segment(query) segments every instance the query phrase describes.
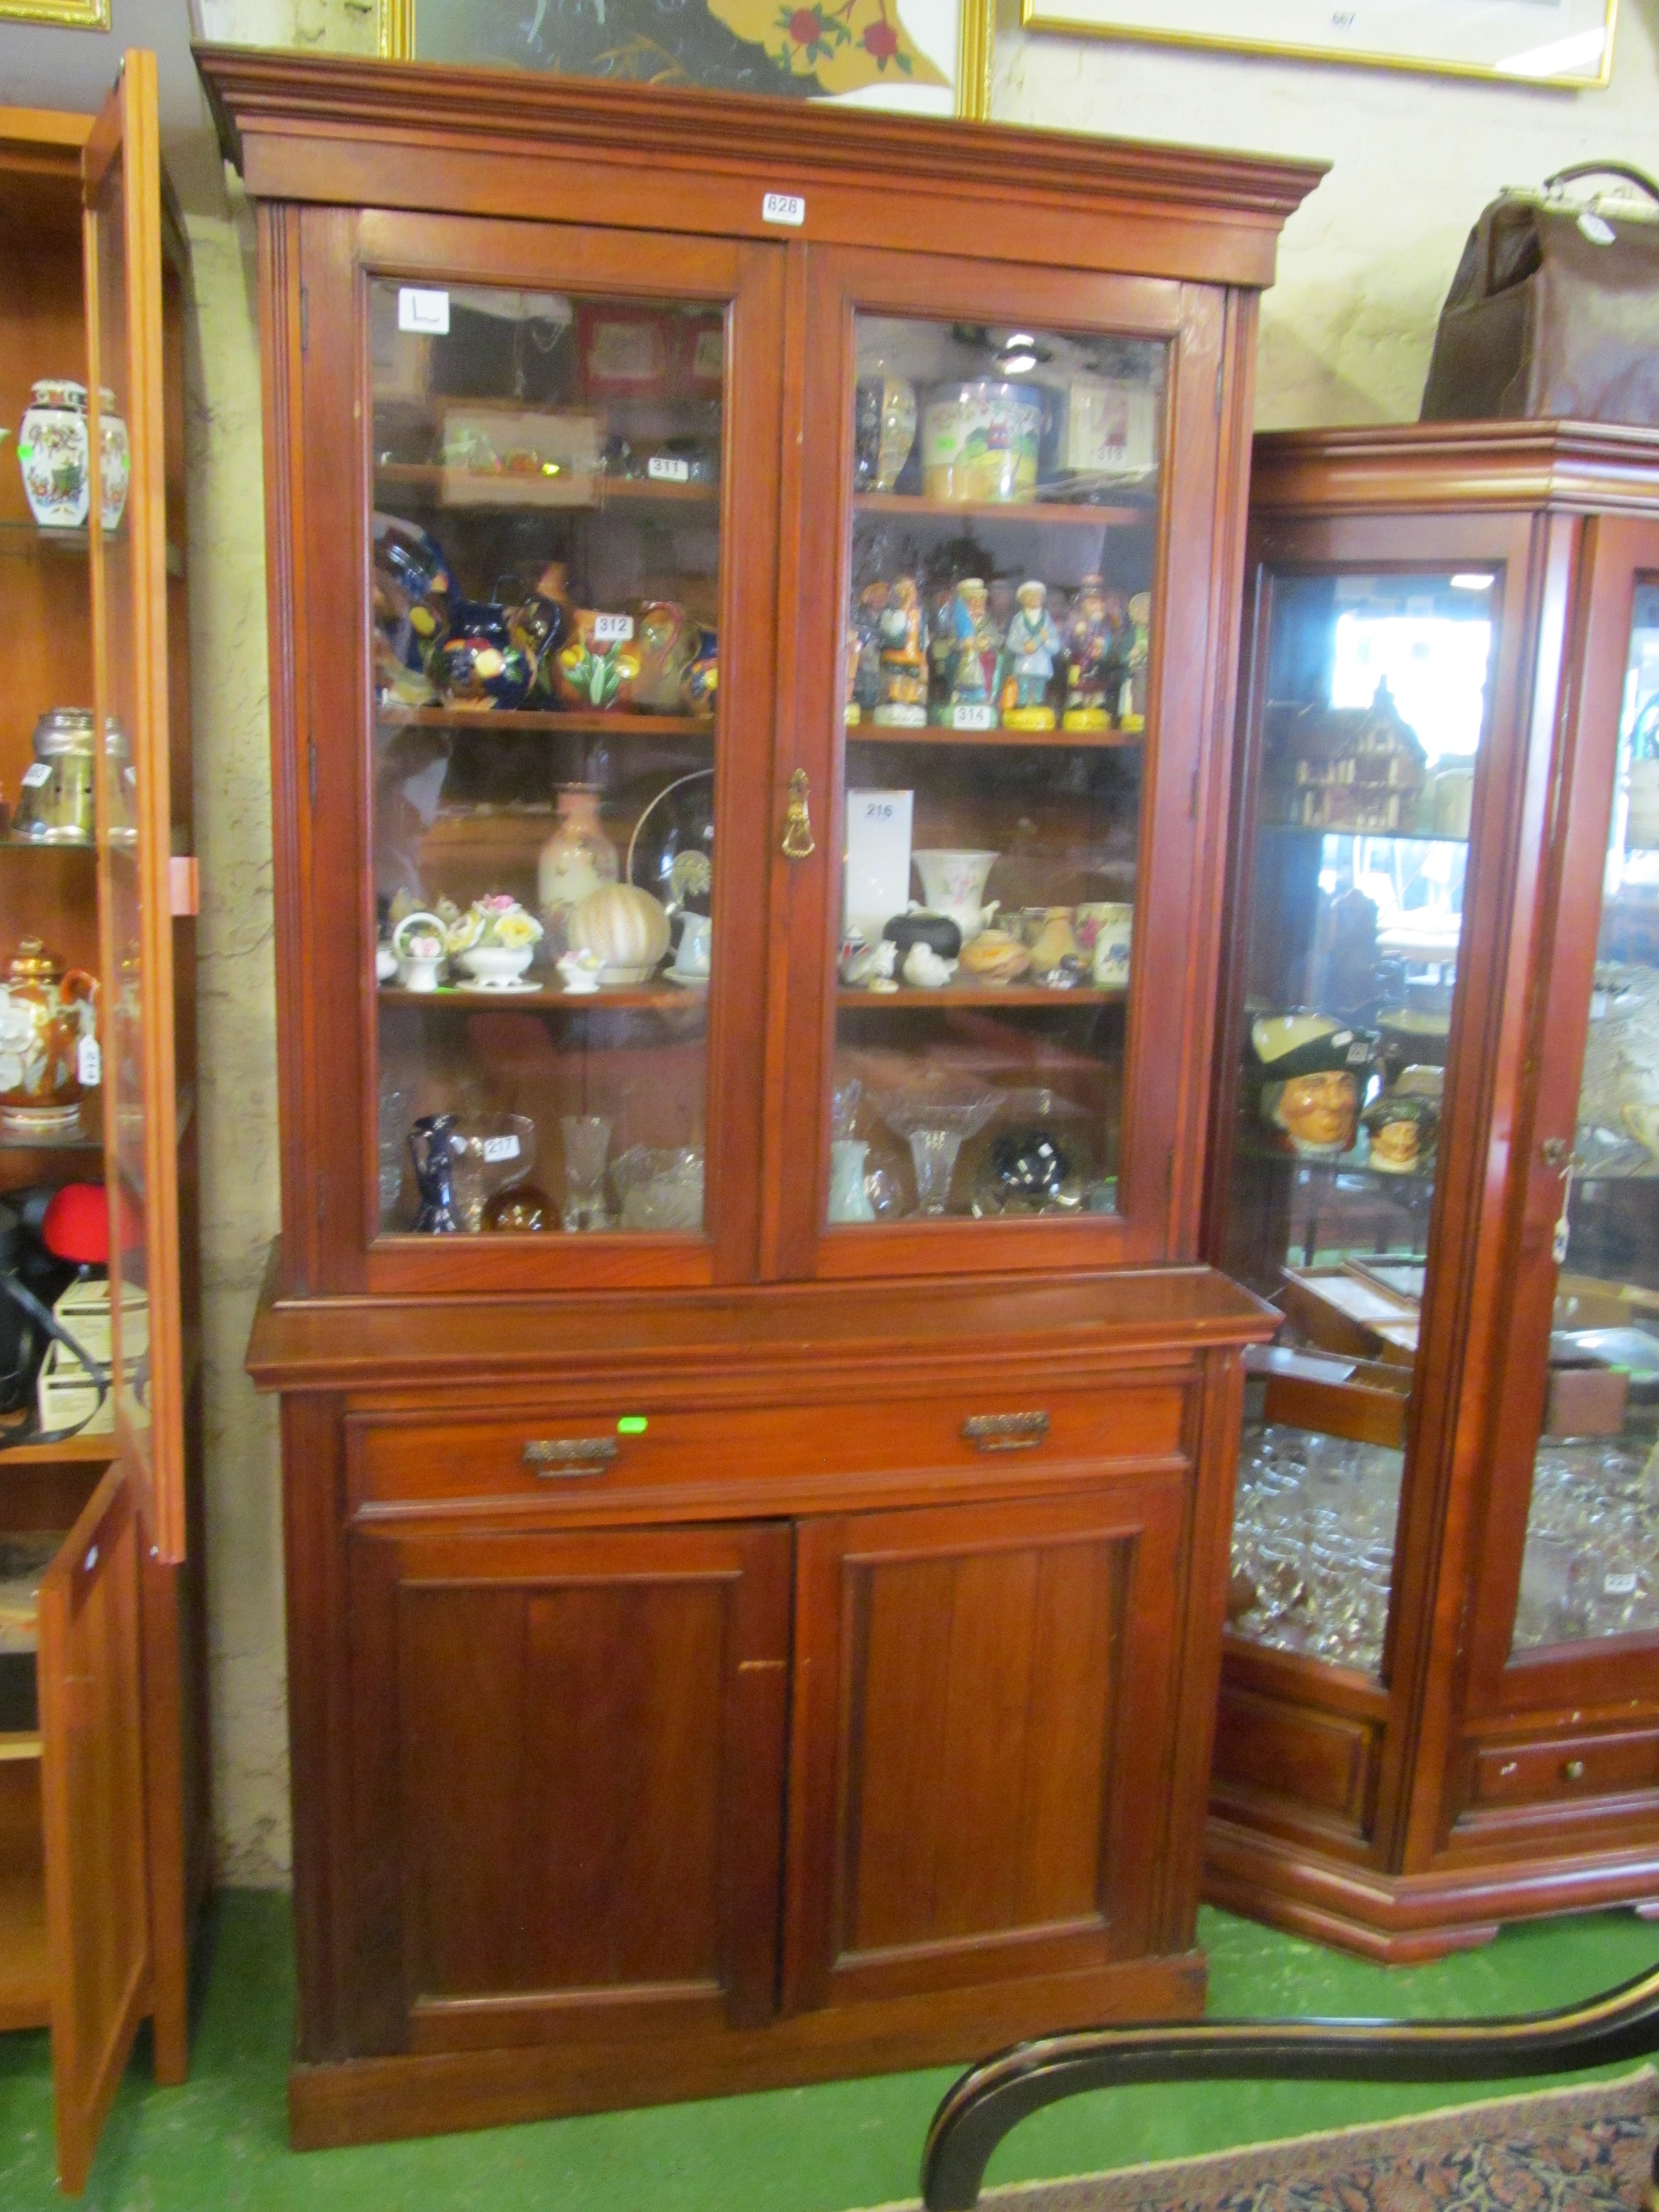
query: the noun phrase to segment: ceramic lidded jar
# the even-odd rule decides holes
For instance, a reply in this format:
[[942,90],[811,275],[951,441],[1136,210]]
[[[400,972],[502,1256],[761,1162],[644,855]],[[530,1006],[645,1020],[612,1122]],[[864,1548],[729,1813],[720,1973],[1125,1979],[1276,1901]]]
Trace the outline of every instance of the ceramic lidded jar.
[[94,838],[95,743],[94,717],[90,710],[76,708],[52,708],[39,719],[32,738],[35,758],[23,773],[12,824],[13,836],[31,842],[90,845]]
[[115,395],[110,389],[100,386],[100,489],[101,527],[107,533],[118,529],[125,511],[131,477],[131,453],[127,425],[116,410]]
[[25,937],[7,969],[5,983],[0,987],[0,1127],[9,1134],[41,1137],[70,1133],[78,1127],[82,1089],[79,1061],[81,1040],[93,1035],[95,979],[82,969],[65,971],[37,937]]
[[86,387],[66,380],[42,380],[33,384],[30,404],[20,426],[17,451],[27,496],[36,523],[46,528],[75,528],[85,526],[88,510],[88,445]]

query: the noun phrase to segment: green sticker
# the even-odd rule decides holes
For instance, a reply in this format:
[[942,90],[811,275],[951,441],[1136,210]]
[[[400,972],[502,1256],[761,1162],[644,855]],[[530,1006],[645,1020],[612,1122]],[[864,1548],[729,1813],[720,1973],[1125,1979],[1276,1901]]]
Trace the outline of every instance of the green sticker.
[[645,1433],[647,1428],[647,1416],[626,1416],[619,1418],[617,1425],[618,1434],[625,1435],[637,1435]]

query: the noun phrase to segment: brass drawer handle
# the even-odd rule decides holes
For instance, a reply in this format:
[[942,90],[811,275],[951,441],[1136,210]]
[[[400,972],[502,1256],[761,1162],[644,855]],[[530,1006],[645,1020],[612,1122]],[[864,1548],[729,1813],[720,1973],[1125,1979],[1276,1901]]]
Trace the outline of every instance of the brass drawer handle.
[[619,1448],[615,1437],[605,1437],[531,1440],[524,1445],[523,1463],[540,1479],[603,1474],[617,1458]]
[[1047,1438],[1051,1418],[1046,1411],[971,1415],[963,1419],[961,1431],[963,1440],[982,1452],[1021,1450],[1036,1448]]
[[1583,1779],[1587,1771],[1585,1761],[1578,1758],[1571,1758],[1564,1762],[1561,1771],[1565,1779],[1570,1782],[1577,1782]]

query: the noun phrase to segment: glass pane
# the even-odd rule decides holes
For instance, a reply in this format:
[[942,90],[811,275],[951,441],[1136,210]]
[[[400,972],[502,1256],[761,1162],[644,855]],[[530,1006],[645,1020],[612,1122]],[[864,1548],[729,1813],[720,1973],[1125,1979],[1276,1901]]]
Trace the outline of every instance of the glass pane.
[[370,288],[375,510],[374,517],[375,884],[378,907],[380,1193],[383,1232],[696,1231],[702,1226],[708,994],[719,986],[714,839],[725,318],[719,307],[460,287],[430,291],[382,280]]
[[1556,1248],[1559,1269],[1544,1431],[1537,1449],[1514,1644],[1516,1649],[1659,1628],[1659,582],[1638,587],[1624,698],[1617,784],[1603,878],[1601,916],[1574,1152]]
[[845,874],[832,1103],[828,1219],[838,1224],[1115,1212],[1157,540],[1168,347],[1155,342],[861,315],[858,319],[850,598],[844,659]]
[[[143,425],[147,410],[130,389],[131,318],[142,308],[130,295],[126,241],[130,220],[125,149],[109,161],[95,202],[98,371],[101,420],[100,437],[101,595],[96,635],[98,693],[106,720],[99,796],[107,972],[104,1044],[107,1158],[112,1194],[111,1280],[118,1304],[122,1353],[113,1380],[117,1408],[149,1478],[154,1416],[150,1382],[147,1091],[150,984],[145,972],[143,887],[136,825],[135,745],[152,743],[151,703],[141,696],[140,611],[144,600],[134,537],[136,499],[128,495],[128,424]],[[137,498],[143,498],[154,456],[139,453]]]
[[1410,1401],[1416,1375],[1438,1127],[1456,975],[1476,755],[1486,728],[1498,579],[1485,573],[1285,575],[1273,579],[1247,939],[1243,1060],[1231,1141],[1222,1265],[1285,1311],[1278,1342],[1254,1358],[1240,1462],[1230,1613],[1237,1634],[1377,1675],[1382,1659]]

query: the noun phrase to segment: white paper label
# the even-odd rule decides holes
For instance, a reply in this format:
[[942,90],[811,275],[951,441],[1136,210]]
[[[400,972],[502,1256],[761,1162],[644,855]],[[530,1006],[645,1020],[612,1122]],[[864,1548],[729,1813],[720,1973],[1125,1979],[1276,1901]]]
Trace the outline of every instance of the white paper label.
[[100,1044],[95,1036],[85,1035],[79,1039],[77,1046],[77,1079],[84,1088],[98,1088],[101,1080],[101,1056]]
[[635,631],[634,619],[630,615],[599,613],[594,617],[592,631],[592,642],[604,646],[631,641]]
[[994,709],[989,702],[976,704],[957,704],[951,709],[951,726],[956,730],[975,731],[988,731],[994,726]]
[[1592,242],[1603,246],[1614,242],[1616,234],[1613,226],[1594,211],[1585,211],[1577,218],[1577,227],[1584,236]]
[[425,335],[446,335],[450,330],[450,296],[447,290],[402,287],[398,293],[398,328],[403,331]]
[[520,1140],[516,1134],[509,1133],[483,1139],[483,1154],[486,1164],[515,1159],[520,1156]]
[[1638,1577],[1636,1572],[1624,1572],[1610,1573],[1605,1576],[1603,1585],[1604,1594],[1612,1596],[1628,1596],[1635,1594],[1638,1587]]
[[674,456],[653,456],[648,460],[647,475],[653,481],[684,483],[690,482],[690,466],[687,460]]
[[24,772],[21,779],[22,786],[27,788],[37,788],[49,782],[52,772],[50,763],[43,761],[32,763]]
[[763,204],[763,220],[767,222],[789,227],[799,227],[804,223],[805,213],[805,198],[777,192],[769,192],[764,195]]

